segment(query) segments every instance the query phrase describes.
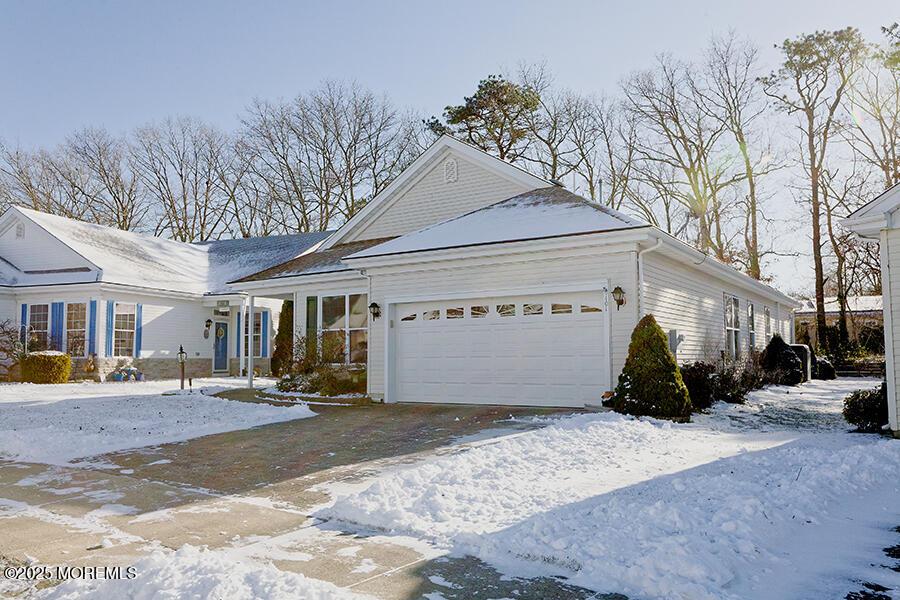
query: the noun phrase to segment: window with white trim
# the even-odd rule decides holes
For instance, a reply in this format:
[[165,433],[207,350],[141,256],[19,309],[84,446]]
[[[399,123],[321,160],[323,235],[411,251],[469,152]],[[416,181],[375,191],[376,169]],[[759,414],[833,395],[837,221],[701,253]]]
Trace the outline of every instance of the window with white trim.
[[50,321],[48,304],[34,304],[29,307],[29,328],[30,332],[29,341],[29,349],[44,349],[49,347],[49,331]]
[[[253,358],[258,358],[262,357],[262,311],[258,311],[254,310],[253,321],[253,333],[252,337],[253,353]],[[244,356],[249,356],[247,333],[248,333],[249,319],[245,319],[243,339],[244,341]]]
[[325,296],[321,297],[321,317],[320,332],[323,348],[336,353],[336,360],[340,359],[345,364],[363,364],[367,363],[368,321],[368,303],[367,294],[347,294],[345,295]]
[[725,320],[726,350],[728,357],[732,359],[736,359],[740,357],[740,306],[739,299],[735,297],[726,295],[724,298],[725,304]]
[[765,331],[766,341],[768,341],[771,337],[772,324],[771,319],[771,314],[769,306],[765,306],[764,309]]
[[77,357],[85,356],[86,352],[87,316],[86,303],[66,303],[66,352],[72,356]]
[[114,310],[114,342],[113,353],[115,357],[134,357],[135,343],[136,313],[136,305],[132,303],[122,303],[116,302]]
[[749,345],[751,349],[755,348],[756,344],[755,319],[755,308],[753,303],[748,303],[747,313],[748,323],[748,339]]

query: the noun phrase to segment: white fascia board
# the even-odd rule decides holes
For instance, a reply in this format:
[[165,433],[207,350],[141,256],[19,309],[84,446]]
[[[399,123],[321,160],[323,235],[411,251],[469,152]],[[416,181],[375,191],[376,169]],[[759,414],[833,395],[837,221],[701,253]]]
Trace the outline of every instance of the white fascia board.
[[270,279],[232,284],[233,288],[256,296],[263,295],[267,293],[282,294],[299,287],[327,283],[341,283],[348,282],[357,283],[365,277],[357,271],[352,269],[330,272],[281,277]]
[[687,262],[693,267],[729,281],[741,288],[768,297],[793,309],[801,307],[802,303],[768,285],[758,281],[745,274],[738,271],[731,267],[720,262],[714,258],[659,230],[658,235],[665,245],[676,253],[675,259],[681,258],[683,262]]
[[386,267],[415,265],[467,259],[492,258],[503,256],[582,248],[595,248],[599,246],[611,246],[638,242],[648,239],[650,227],[641,227],[624,230],[518,241],[502,242],[437,250],[429,250],[368,257],[346,258],[341,261],[360,271]]
[[873,240],[879,240],[881,230],[887,228],[887,219],[885,213],[878,213],[873,215],[849,217],[841,220],[842,225],[860,237]]
[[17,286],[13,288],[16,294],[39,293],[45,293],[58,290],[66,294],[92,291],[118,293],[127,293],[168,298],[172,298],[196,300],[202,300],[203,294],[172,291],[168,290],[103,282],[80,282],[69,284],[62,283],[25,286]]
[[[455,151],[463,157],[507,179],[521,184],[531,189],[546,187],[552,184],[500,159],[447,135],[443,135],[410,164],[402,173],[364,207],[322,243],[321,249],[328,249],[339,243],[370,217],[387,209],[392,198],[419,180],[427,173],[431,163],[451,151]],[[501,197],[498,202],[505,199]]]

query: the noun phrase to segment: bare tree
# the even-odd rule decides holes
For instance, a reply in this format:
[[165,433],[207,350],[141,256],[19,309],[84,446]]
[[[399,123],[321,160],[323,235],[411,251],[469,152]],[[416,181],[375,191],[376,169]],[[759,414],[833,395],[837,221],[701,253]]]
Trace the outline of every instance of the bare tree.
[[846,97],[847,125],[842,131],[844,138],[852,148],[855,154],[880,172],[885,189],[900,182],[900,49],[889,40],[887,45],[873,50],[865,59],[857,77],[853,79]]
[[784,60],[779,69],[763,79],[767,93],[781,109],[795,116],[799,135],[799,161],[805,172],[808,185],[808,199],[811,215],[813,258],[814,263],[817,331],[825,331],[823,239],[822,230],[822,176],[829,146],[836,133],[838,111],[856,76],[866,49],[865,44],[855,28],[831,32],[818,32],[801,36],[794,40],[786,40],[779,46]]
[[766,110],[763,92],[757,76],[758,51],[749,43],[739,41],[733,33],[727,36],[713,39],[706,53],[704,85],[695,91],[705,100],[704,105],[710,117],[719,122],[732,137],[735,151],[740,158],[746,192],[743,201],[744,222],[746,226],[742,234],[747,274],[756,279],[761,279],[761,259],[764,253],[760,249],[760,224],[761,202],[758,180],[778,168],[772,158],[772,145],[761,129]]
[[[645,178],[649,179],[652,186],[683,205],[697,224],[697,245],[703,252],[711,252],[720,260],[730,262],[729,241],[724,222],[728,215],[728,207],[724,206],[722,192],[743,178],[743,174],[735,171],[728,157],[715,152],[726,129],[719,120],[710,118],[689,66],[662,55],[658,60],[656,69],[635,74],[624,83],[623,89],[627,107],[637,120],[640,130],[637,139],[637,154],[642,162],[664,164],[670,168],[663,170],[644,168]],[[659,173],[675,175],[672,180],[652,179]]]
[[187,242],[217,239],[224,231],[228,215],[226,197],[217,185],[215,167],[219,155],[227,145],[228,141],[225,135],[194,119],[181,118],[143,127],[136,131],[132,148],[134,167],[141,182],[158,202],[155,235],[165,234],[174,239]]

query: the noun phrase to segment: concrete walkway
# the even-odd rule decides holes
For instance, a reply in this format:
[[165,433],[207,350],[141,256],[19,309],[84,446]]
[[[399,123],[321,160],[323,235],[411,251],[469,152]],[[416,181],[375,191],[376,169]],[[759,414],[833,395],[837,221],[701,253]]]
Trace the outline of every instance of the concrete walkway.
[[[421,405],[417,406],[377,405],[365,407],[313,407],[320,416],[100,457],[115,468],[85,470],[0,461],[0,562],[35,560],[47,565],[128,565],[155,548],[177,548],[187,544],[225,550],[238,556],[272,561],[278,567],[386,599],[420,598],[435,591],[447,599],[483,597],[548,598],[588,598],[592,593],[554,579],[521,580],[506,578],[473,558],[448,559],[420,541],[340,529],[311,517],[314,508],[329,500],[321,484],[357,482],[385,468],[417,460],[429,455],[461,451],[460,438],[509,434],[534,425],[521,417],[554,412],[536,409]],[[21,592],[8,582],[0,585],[0,596]],[[506,421],[511,415],[522,420]]]

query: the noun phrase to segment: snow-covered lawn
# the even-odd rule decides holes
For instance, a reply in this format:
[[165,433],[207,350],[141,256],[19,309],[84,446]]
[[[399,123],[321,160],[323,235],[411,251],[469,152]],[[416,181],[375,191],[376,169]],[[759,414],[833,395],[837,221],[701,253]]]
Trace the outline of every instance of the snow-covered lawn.
[[185,440],[199,436],[252,427],[265,424],[315,416],[308,407],[302,405],[287,407],[232,401],[206,395],[222,390],[243,385],[243,380],[226,378],[194,380],[194,394],[179,393],[177,381],[43,385],[19,384],[0,385],[0,458],[60,465],[71,464],[82,458],[114,451]]
[[191,546],[185,546],[175,552],[158,551],[132,565],[133,578],[101,580],[73,580],[52,589],[42,597],[46,600],[75,600],[89,597],[95,600],[120,600],[126,598],[134,600],[175,600],[184,598],[207,599],[252,600],[262,599],[271,600],[320,600],[355,599],[362,600],[372,597],[352,593],[327,582],[280,570],[269,564],[242,562],[232,559],[225,553],[199,549]]
[[685,426],[606,413],[564,417],[545,428],[497,440],[381,476],[365,488],[341,496],[318,516],[423,538],[454,552],[473,554],[515,575],[558,574],[568,577],[570,582],[604,592],[620,592],[635,598],[761,598],[840,597],[859,586],[852,581],[869,573],[879,581],[892,576],[900,587],[900,574],[871,566],[891,540],[889,530],[900,523],[900,442],[871,435],[851,434],[840,416],[841,399],[854,389],[879,385],[875,379],[809,383],[797,388],[771,388],[753,393],[745,406],[720,405]]

